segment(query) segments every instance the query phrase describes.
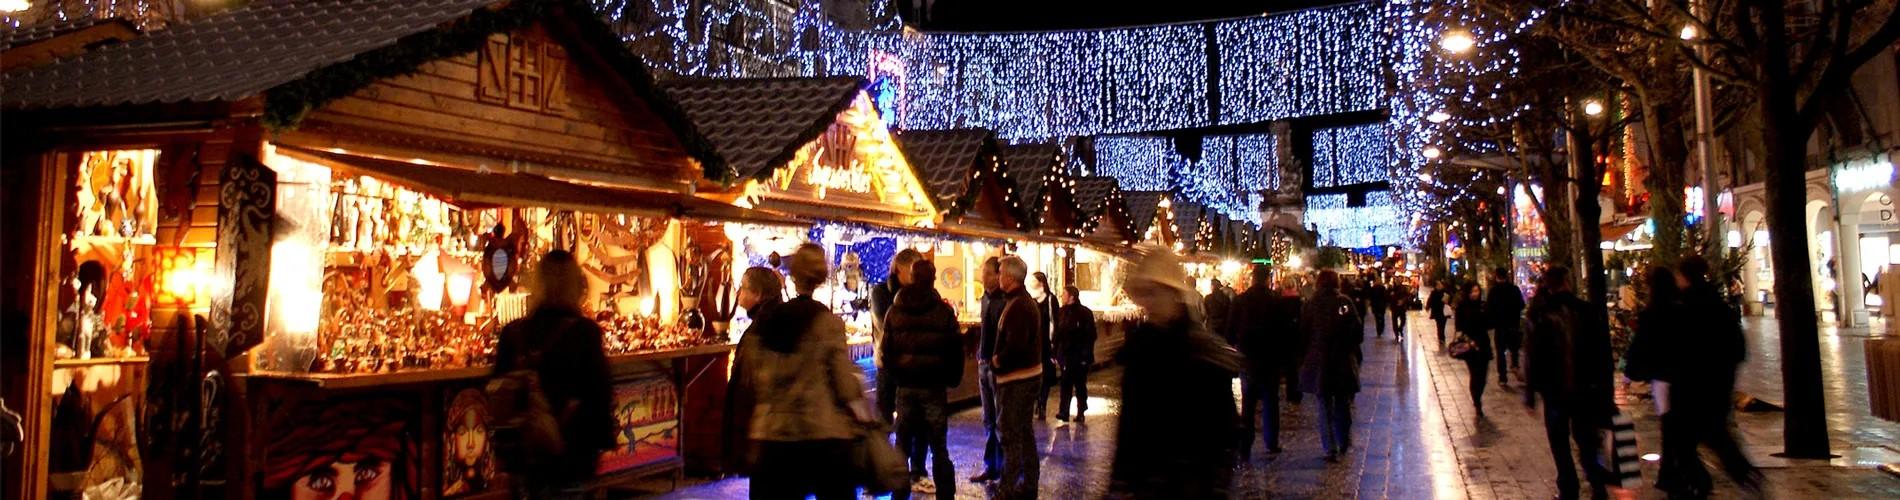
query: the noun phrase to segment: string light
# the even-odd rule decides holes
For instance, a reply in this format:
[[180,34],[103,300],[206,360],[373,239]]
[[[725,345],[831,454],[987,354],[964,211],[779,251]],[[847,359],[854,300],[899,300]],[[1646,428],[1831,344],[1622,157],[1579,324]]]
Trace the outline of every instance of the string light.
[[1313,131],[1313,188],[1339,187],[1388,181],[1391,164],[1388,149],[1391,143],[1386,136],[1384,124],[1374,124],[1321,129]]
[[1179,154],[1170,138],[1155,136],[1104,136],[1095,139],[1095,172],[1117,178],[1124,189],[1134,191],[1170,191],[1178,193],[1181,200],[1203,205],[1230,218],[1259,225],[1257,207],[1261,199],[1259,191],[1279,188],[1280,176],[1277,153],[1277,139],[1271,134],[1205,136],[1201,143],[1203,156],[1200,162],[1194,162]]
[[1321,245],[1355,248],[1406,244],[1406,236],[1398,208],[1394,202],[1390,191],[1373,191],[1366,194],[1364,206],[1350,206],[1348,194],[1320,194],[1308,196],[1304,216],[1305,223],[1316,226]]

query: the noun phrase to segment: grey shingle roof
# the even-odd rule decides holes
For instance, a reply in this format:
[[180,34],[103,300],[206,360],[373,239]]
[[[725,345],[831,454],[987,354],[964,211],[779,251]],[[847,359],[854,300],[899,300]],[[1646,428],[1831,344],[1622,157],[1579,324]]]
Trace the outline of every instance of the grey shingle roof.
[[1075,199],[1078,210],[1086,218],[1092,220],[1102,216],[1110,195],[1118,191],[1118,182],[1115,178],[1106,176],[1088,176],[1076,178]]
[[124,23],[129,26],[133,25],[130,21],[118,16],[98,17],[87,16],[61,21],[38,24],[11,29],[0,29],[0,52],[50,39],[62,35],[104,23]]
[[791,161],[799,148],[822,135],[863,89],[866,81],[857,77],[808,78],[693,79],[664,82],[661,87],[740,178],[760,178]]
[[1181,243],[1188,248],[1193,248],[1201,220],[1203,209],[1201,205],[1189,202],[1182,202],[1176,201],[1170,206],[1174,217],[1173,222]]
[[1133,232],[1137,238],[1143,237],[1152,225],[1159,207],[1159,201],[1164,197],[1164,192],[1152,191],[1123,191],[1123,198],[1127,208]]
[[1043,208],[1044,188],[1050,174],[1058,165],[1060,149],[1057,144],[1022,144],[1003,146],[1001,154],[1010,174],[1017,184],[1017,194],[1020,202],[1031,217],[1040,213]]
[[496,0],[260,0],[249,5],[159,31],[146,36],[46,65],[7,72],[0,80],[6,90],[0,102],[10,108],[53,108],[241,99],[300,78],[317,69],[349,60],[364,52],[393,45],[401,38],[464,17]]
[[969,185],[981,155],[992,151],[995,135],[992,131],[981,129],[954,129],[950,130],[917,130],[899,131],[894,135],[903,153],[940,207],[948,207],[968,194]]

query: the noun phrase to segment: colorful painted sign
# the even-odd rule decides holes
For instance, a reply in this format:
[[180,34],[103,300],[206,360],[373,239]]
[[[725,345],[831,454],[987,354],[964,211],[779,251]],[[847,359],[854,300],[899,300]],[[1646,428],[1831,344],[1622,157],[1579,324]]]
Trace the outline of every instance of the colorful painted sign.
[[269,433],[263,461],[264,475],[260,499],[315,499],[348,498],[363,500],[411,499],[420,498],[419,409],[415,401],[403,398],[380,397],[359,399],[311,401],[282,412],[284,421],[262,427]]
[[620,382],[614,386],[615,445],[600,457],[598,473],[604,474],[621,471],[678,457],[680,436],[680,403],[675,384],[666,375],[657,375]]
[[505,474],[499,471],[490,443],[492,435],[487,425],[486,396],[480,388],[465,388],[458,390],[452,390],[445,394],[446,411],[443,421],[442,448],[442,494],[446,497],[457,497],[487,492],[499,488]]

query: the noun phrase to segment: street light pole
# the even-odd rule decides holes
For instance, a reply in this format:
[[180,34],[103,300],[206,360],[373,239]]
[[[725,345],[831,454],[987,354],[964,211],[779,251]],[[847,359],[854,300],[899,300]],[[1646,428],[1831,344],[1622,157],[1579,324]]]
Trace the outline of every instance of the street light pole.
[[[1693,64],[1692,70],[1697,142],[1697,159],[1702,171],[1703,222],[1707,229],[1707,240],[1710,253],[1707,257],[1718,271],[1725,269],[1723,256],[1727,246],[1727,240],[1719,205],[1719,185],[1713,157],[1712,106],[1712,94],[1710,77],[1700,64]],[[1709,47],[1698,40],[1691,40],[1696,44],[1695,54],[1703,62],[1708,61]],[[1691,9],[1697,19],[1706,17],[1705,0],[1692,1]],[[1726,280],[1728,276],[1716,276],[1715,279]]]

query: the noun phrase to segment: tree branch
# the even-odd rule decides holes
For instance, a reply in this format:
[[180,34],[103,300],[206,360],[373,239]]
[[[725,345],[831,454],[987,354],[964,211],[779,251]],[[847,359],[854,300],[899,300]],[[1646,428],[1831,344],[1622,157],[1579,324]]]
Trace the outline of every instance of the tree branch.
[[[1803,122],[1811,125],[1817,123],[1824,103],[1835,94],[1825,90],[1839,88],[1851,84],[1852,75],[1862,66],[1900,40],[1900,15],[1889,14],[1888,19],[1859,46],[1845,52],[1843,56],[1830,61],[1808,95],[1798,106],[1798,113]],[[1798,80],[1801,75],[1790,75]]]

